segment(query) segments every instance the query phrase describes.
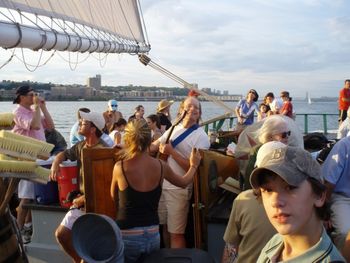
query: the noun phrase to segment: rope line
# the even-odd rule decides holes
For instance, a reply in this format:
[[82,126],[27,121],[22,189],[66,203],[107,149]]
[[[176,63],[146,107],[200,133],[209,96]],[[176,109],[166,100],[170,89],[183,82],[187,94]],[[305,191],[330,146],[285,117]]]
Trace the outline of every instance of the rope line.
[[200,90],[197,88],[192,84],[191,84],[174,74],[168,70],[152,61],[150,58],[143,54],[142,53],[139,57],[140,62],[146,66],[147,65],[158,71],[168,77],[180,84],[184,86],[186,88],[190,90],[193,90],[201,95],[206,99],[220,106],[226,110],[229,112],[227,113],[233,113],[234,109],[228,106],[220,100],[213,96],[207,95],[204,91]]

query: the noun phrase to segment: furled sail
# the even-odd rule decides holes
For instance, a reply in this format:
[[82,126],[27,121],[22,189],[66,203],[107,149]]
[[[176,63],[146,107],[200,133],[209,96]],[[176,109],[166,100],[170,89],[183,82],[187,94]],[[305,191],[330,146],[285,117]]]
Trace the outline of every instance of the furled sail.
[[51,50],[81,52],[126,53],[145,53],[150,50],[138,0],[0,0],[0,46],[7,49],[17,47],[28,48],[34,50]]

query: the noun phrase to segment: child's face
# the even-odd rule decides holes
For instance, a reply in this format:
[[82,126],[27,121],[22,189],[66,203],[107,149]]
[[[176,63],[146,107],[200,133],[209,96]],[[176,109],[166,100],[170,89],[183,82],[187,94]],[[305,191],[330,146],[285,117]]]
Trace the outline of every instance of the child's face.
[[120,125],[121,126],[117,127],[117,130],[120,132],[124,132],[125,129],[125,125]]
[[261,112],[266,113],[267,109],[268,108],[264,105],[262,105],[261,107],[260,105],[260,110]]
[[312,227],[321,221],[316,215],[315,206],[320,207],[324,204],[324,197],[319,197],[315,195],[309,182],[305,180],[297,187],[291,186],[284,181],[281,177],[277,176],[267,178],[267,182],[260,187],[263,204],[268,217],[271,223],[281,235],[309,235]]

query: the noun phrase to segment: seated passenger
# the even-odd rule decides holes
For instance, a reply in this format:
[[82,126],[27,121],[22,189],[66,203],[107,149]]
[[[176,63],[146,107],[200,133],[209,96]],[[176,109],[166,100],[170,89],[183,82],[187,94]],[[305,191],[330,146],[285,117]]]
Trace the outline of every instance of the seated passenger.
[[[81,118],[79,122],[79,134],[84,136],[84,140],[77,143],[71,148],[57,154],[51,166],[51,174],[50,176],[51,180],[56,180],[60,172],[59,165],[64,161],[68,159],[72,161],[77,161],[79,169],[79,180],[80,190],[83,194],[83,173],[81,156],[83,148],[98,148],[107,146],[101,138],[103,127],[104,129],[105,123],[102,114],[91,112],[87,113],[80,111],[79,113]],[[73,205],[67,213],[61,223],[56,230],[55,234],[58,242],[66,253],[76,262],[80,262],[81,260],[74,248],[72,242],[72,235],[71,231],[73,224],[77,218],[81,216],[84,212],[82,209],[84,207],[85,201],[84,195],[82,195],[73,200]]]
[[125,127],[127,123],[125,119],[121,118],[116,122],[114,123],[109,132],[109,137],[113,140],[114,144],[114,146],[117,146],[122,147],[123,143],[123,138]]

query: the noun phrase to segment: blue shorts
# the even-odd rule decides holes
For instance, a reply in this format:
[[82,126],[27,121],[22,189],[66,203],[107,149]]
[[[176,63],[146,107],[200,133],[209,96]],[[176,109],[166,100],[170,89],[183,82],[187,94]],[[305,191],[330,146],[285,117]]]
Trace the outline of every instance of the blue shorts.
[[157,224],[152,226],[130,228],[132,229],[121,230],[122,234],[122,238],[124,243],[124,253],[125,263],[136,262],[142,255],[149,254],[152,252],[160,249],[160,239],[159,228]]

